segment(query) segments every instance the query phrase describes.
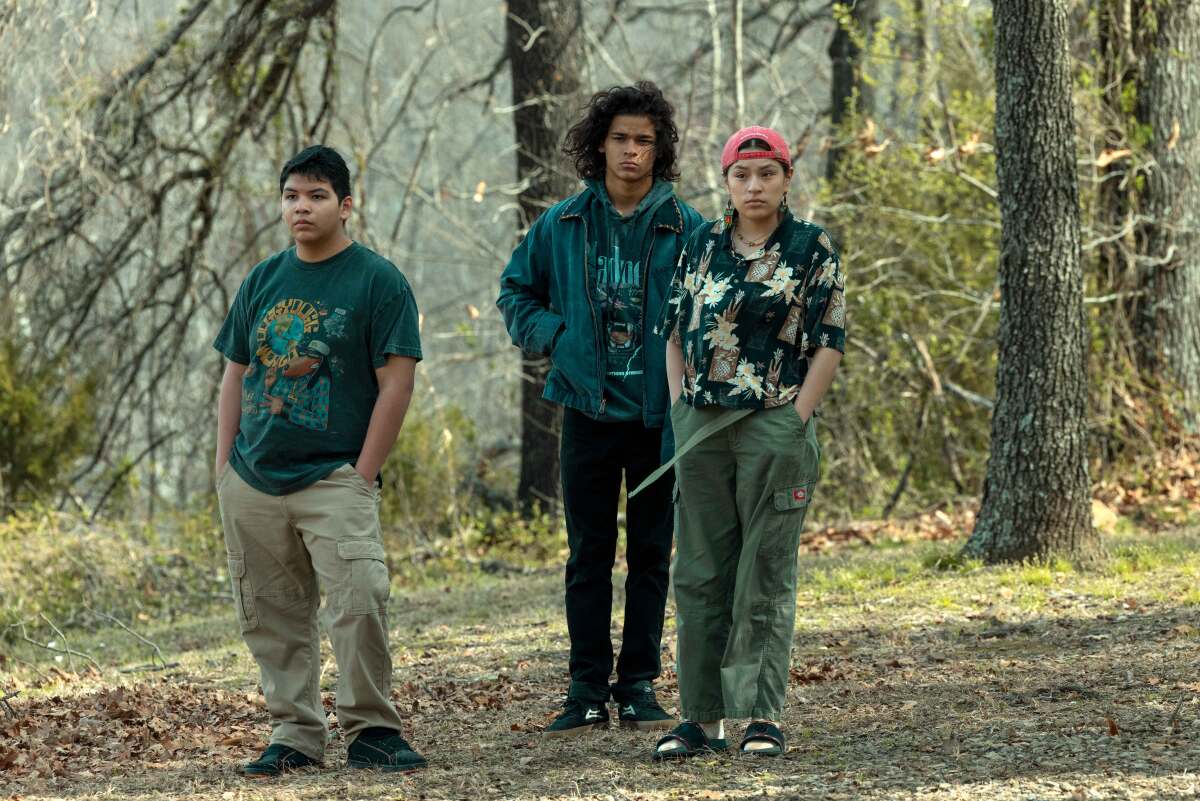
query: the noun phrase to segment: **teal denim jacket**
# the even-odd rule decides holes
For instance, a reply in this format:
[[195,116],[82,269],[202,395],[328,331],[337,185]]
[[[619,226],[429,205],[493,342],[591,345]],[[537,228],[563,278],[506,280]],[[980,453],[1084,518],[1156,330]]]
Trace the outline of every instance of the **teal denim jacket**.
[[[543,398],[597,418],[604,414],[604,354],[602,324],[591,299],[585,249],[589,235],[584,211],[588,202],[599,201],[589,188],[579,193],[550,207],[534,222],[502,273],[497,303],[513,343],[527,353],[550,356],[552,368],[547,377]],[[672,193],[655,208],[647,249],[643,256],[645,289],[643,318],[644,372],[643,425],[662,428],[669,405],[665,366],[665,339],[654,331],[657,313],[665,304],[676,264],[689,234],[704,222],[702,216]]]

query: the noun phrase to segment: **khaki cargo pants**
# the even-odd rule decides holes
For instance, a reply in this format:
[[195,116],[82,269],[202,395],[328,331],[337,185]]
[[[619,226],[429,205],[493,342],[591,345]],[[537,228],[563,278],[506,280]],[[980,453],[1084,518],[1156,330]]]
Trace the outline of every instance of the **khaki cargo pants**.
[[[728,718],[780,719],[785,701],[795,617],[798,545],[803,522],[818,477],[820,454],[813,417],[805,424],[789,405],[755,412],[733,420],[683,453],[675,466],[678,490],[676,552],[673,568],[678,634],[677,666],[682,716],[693,721],[713,721]],[[703,426],[718,425],[721,417],[735,414],[729,410],[693,407],[677,402],[671,410],[677,448]]]
[[348,742],[368,726],[401,729],[401,720],[390,699],[392,665],[388,646],[386,605],[389,594],[389,578],[378,520],[378,491],[347,464],[307,488],[281,497],[254,490],[228,464],[217,478],[217,489],[237,618],[245,640],[260,669],[262,686],[272,721],[271,742],[290,746],[317,760],[323,756],[329,733],[319,689],[321,663],[318,626],[320,591],[326,596],[320,619],[329,634],[339,672],[336,693],[336,716]]

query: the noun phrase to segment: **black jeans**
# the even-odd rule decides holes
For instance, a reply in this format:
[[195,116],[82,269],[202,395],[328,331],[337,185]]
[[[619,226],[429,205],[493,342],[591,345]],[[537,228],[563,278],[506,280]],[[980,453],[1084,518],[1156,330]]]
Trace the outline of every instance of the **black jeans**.
[[[564,409],[560,460],[569,552],[565,575],[567,620],[570,639],[570,697],[602,702],[610,698],[609,680],[613,667],[613,648],[610,636],[613,570],[618,533],[617,512],[623,473],[627,489],[632,489],[659,466],[663,430],[646,428],[641,422],[599,422],[576,410]],[[613,694],[619,697],[636,683],[656,679],[661,670],[660,654],[673,534],[673,476],[667,474],[627,503],[627,549],[628,571],[624,628]]]

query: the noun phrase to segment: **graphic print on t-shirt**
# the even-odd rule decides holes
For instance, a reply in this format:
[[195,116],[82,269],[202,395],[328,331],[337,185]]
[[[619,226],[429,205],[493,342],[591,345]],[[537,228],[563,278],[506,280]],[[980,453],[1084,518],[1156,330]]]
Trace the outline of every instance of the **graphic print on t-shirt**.
[[598,250],[595,256],[596,272],[595,299],[599,306],[605,332],[607,357],[606,376],[610,379],[622,380],[642,375],[641,349],[642,284],[641,260],[623,258],[619,237],[611,236],[609,247]]
[[255,330],[256,346],[255,356],[244,375],[242,413],[252,415],[262,414],[279,415],[304,428],[322,431],[328,428],[330,391],[333,375],[329,339],[344,335],[345,309],[335,309],[332,315],[322,308],[301,299],[287,299],[278,302],[266,311]]

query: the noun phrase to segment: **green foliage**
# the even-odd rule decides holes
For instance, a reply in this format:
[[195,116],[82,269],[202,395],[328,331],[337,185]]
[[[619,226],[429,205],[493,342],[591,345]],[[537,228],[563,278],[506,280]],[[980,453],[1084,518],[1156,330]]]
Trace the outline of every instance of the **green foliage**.
[[92,445],[97,382],[93,376],[70,374],[63,360],[49,361],[10,332],[0,344],[0,514],[10,510],[18,503],[30,501],[62,488],[75,459]]
[[924,570],[942,572],[969,572],[983,567],[982,561],[965,555],[958,542],[951,545],[932,548],[921,557],[921,565]]
[[[990,14],[948,3],[923,25],[914,5],[903,3],[874,40],[863,70],[876,91],[876,109],[884,125],[866,115],[850,118],[833,139],[858,144],[844,149],[838,177],[819,195],[820,219],[838,239],[848,278],[849,354],[830,399],[828,458],[831,472],[851,480],[825,485],[816,516],[875,516],[887,507],[909,462],[912,466],[897,509],[901,514],[980,492],[989,446],[989,409],[966,395],[993,398],[999,304],[998,257],[1000,226],[994,152],[994,31]],[[1137,283],[1130,260],[1110,259],[1113,249],[1129,256],[1137,233],[1116,234],[1129,217],[1111,221],[1103,192],[1122,195],[1135,215],[1145,187],[1153,129],[1137,120],[1138,96],[1134,80],[1111,86],[1112,66],[1091,46],[1093,62],[1075,61],[1081,214],[1088,305],[1092,475],[1099,480],[1128,464],[1130,455],[1171,441],[1179,423],[1168,392],[1139,375],[1137,343],[1126,299]],[[1118,154],[1107,170],[1096,163],[1098,147]],[[922,58],[915,33],[922,30],[932,51]],[[1080,36],[1096,41],[1094,14]]]
[[476,516],[468,541],[469,553],[480,559],[493,559],[524,568],[534,568],[565,561],[567,554],[566,538],[560,516],[539,510],[528,516],[516,510],[498,510]]
[[437,404],[437,398],[432,396],[413,403],[398,440],[382,470],[384,485],[381,516],[390,539],[402,546],[422,545],[433,549],[439,540],[460,537],[469,524],[475,502],[474,455],[477,443],[475,424],[458,406]]
[[[835,139],[858,142],[858,148],[847,148],[837,179],[824,192],[820,217],[841,248],[848,275],[850,354],[831,399],[831,435],[826,452],[844,482],[825,484],[822,504],[850,517],[885,509],[908,462],[913,461],[900,511],[923,508],[977,491],[985,467],[989,433],[989,409],[948,391],[948,382],[986,399],[994,393],[999,213],[994,196],[995,162],[991,147],[994,110],[989,74],[981,74],[982,45],[972,37],[974,19],[963,10],[948,9],[930,21],[939,47],[925,68],[911,65],[908,37],[895,32],[916,30],[912,9],[876,40],[864,71],[877,74],[894,95],[877,100],[906,111],[895,127],[881,131],[871,119],[852,116]],[[942,88],[931,92],[927,76],[935,71]]]
[[384,488],[381,512],[385,537],[394,555],[408,555],[411,566],[395,561],[392,566],[408,579],[437,580],[461,573],[464,566],[510,569],[531,569],[566,558],[560,515],[541,511],[526,515],[515,507],[511,489],[515,478],[496,464],[499,456],[481,447],[475,424],[456,404],[439,405],[435,396],[414,404],[396,444],[383,469]]
[[42,615],[61,627],[89,625],[100,612],[129,619],[139,614],[171,615],[177,612],[194,612],[205,603],[221,602],[228,590],[224,572],[223,546],[220,534],[209,513],[161,518],[155,525],[133,526],[116,523],[87,523],[67,515],[33,507],[0,521],[0,589],[0,632],[13,623],[37,621]]

